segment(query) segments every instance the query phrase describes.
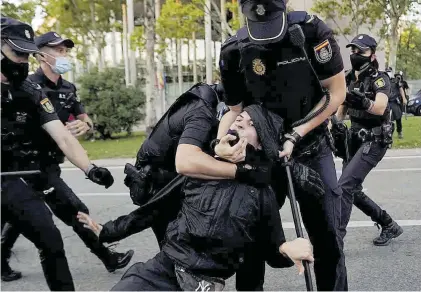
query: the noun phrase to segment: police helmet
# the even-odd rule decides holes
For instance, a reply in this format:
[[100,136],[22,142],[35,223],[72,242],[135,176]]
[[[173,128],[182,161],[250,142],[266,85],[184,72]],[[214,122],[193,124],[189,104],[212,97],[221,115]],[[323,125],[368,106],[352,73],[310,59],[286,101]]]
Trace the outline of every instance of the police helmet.
[[1,41],[6,43],[14,50],[19,52],[31,54],[39,51],[37,47],[34,42],[34,31],[30,25],[9,17],[4,17],[2,14],[1,21]]

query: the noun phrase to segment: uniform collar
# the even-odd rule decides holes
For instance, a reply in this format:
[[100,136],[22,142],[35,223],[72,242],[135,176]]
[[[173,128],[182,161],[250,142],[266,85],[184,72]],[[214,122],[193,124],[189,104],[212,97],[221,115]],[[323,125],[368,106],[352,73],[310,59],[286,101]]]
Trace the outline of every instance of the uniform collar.
[[63,83],[63,81],[62,76],[60,76],[57,82],[57,85],[46,76],[43,71],[41,67],[40,66],[34,74],[42,78],[42,84],[49,88],[54,89],[59,89],[62,87]]

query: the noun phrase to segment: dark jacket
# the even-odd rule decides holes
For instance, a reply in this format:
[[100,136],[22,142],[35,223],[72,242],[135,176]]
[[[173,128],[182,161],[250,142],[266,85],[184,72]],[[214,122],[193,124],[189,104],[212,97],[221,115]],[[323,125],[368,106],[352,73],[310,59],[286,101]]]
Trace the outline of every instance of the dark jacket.
[[185,197],[178,218],[169,225],[163,250],[176,263],[195,274],[226,279],[232,276],[243,261],[244,255],[258,245],[266,254],[265,258],[272,267],[289,267],[293,265],[292,261],[280,254],[279,249],[280,245],[285,242],[285,237],[282,229],[280,216],[274,192],[269,187],[259,189],[231,180],[208,181],[195,179],[188,179],[185,188]]

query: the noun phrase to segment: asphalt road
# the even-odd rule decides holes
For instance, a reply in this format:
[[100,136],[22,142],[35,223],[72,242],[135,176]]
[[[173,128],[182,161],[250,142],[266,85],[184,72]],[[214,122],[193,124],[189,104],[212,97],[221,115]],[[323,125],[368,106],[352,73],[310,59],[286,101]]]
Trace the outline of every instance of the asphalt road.
[[[358,210],[354,210],[352,216],[346,239],[346,257],[350,290],[372,290],[393,291],[402,290],[421,290],[421,214],[419,210],[421,203],[421,149],[411,151],[390,151],[387,156],[368,177],[364,185],[367,194],[391,214],[404,227],[404,233],[387,247],[374,247],[371,240],[380,233],[370,220]],[[97,165],[109,165],[116,182],[108,191],[85,179],[83,174],[76,169],[63,168],[63,177],[88,206],[93,217],[99,222],[104,222],[129,212],[134,209],[123,183],[123,165],[128,160],[99,161]],[[125,269],[109,274],[102,264],[84,245],[71,228],[56,220],[63,237],[67,256],[77,290],[109,290],[121,277]],[[2,282],[1,290],[28,291],[48,290],[40,265],[37,251],[31,243],[21,236],[15,246],[10,265],[23,273],[23,279],[8,283]],[[158,252],[157,243],[150,229],[120,242],[115,250],[121,251],[134,248],[135,255],[131,263],[148,260]],[[304,278],[298,275],[295,268],[279,270],[267,268],[265,290],[305,290]],[[289,205],[287,203],[281,212],[287,238],[291,239],[295,237]],[[225,290],[235,290],[235,280],[230,279]],[[336,164],[339,176],[341,167],[339,160]]]

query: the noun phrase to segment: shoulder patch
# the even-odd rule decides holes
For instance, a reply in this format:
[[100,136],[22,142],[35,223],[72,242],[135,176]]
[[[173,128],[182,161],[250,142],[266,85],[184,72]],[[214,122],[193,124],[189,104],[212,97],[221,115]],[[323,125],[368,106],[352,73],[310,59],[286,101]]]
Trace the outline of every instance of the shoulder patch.
[[288,24],[290,25],[295,24],[305,23],[308,15],[306,11],[291,11],[293,12],[289,12],[287,16],[288,20]]
[[40,103],[45,112],[49,113],[53,113],[54,112],[54,108],[49,99],[48,98],[44,98]]
[[330,43],[328,39],[326,39],[326,40],[319,44],[314,47],[314,51],[316,59],[319,63],[326,63],[331,60],[332,56],[332,49]]
[[384,78],[382,77],[379,78],[374,81],[374,85],[376,86],[376,90],[377,89],[384,87],[386,83],[385,82]]

